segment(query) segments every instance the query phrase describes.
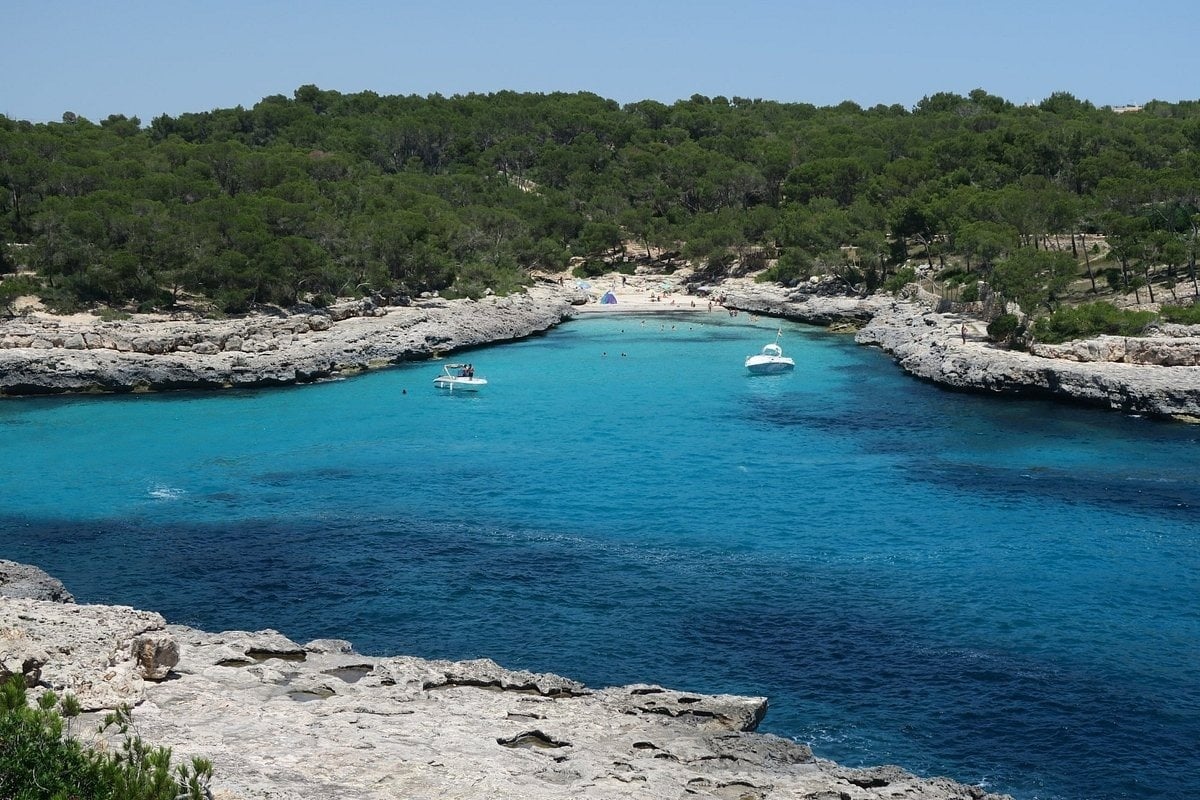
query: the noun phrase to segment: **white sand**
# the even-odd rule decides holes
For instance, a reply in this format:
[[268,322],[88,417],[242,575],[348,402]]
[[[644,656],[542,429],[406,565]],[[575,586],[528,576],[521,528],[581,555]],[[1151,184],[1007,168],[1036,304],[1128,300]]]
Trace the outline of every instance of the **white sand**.
[[[568,273],[561,274],[565,287],[583,284],[589,285],[583,290],[590,298],[585,305],[573,307],[577,314],[616,313],[709,312],[723,311],[722,306],[706,297],[684,293],[682,282],[691,274],[681,272],[668,276],[623,275],[614,272],[584,280],[575,278]],[[618,301],[614,304],[602,304],[600,298],[610,289]]]

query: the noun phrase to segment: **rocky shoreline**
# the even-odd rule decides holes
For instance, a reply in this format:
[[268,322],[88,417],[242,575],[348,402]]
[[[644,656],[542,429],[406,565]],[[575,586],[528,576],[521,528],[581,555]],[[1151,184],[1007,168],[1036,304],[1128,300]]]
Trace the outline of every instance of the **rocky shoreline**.
[[0,322],[0,396],[70,393],[230,388],[289,385],[339,377],[374,368],[496,342],[526,337],[547,330],[567,318],[573,296],[556,288],[540,286],[518,295],[470,300],[423,299],[406,306],[381,306],[367,299],[325,310],[221,320],[186,317],[106,321],[82,315],[67,319],[39,316]]
[[[583,295],[545,281],[518,295],[474,301],[427,298],[406,306],[380,306],[366,299],[328,309],[227,320],[193,318],[102,321],[97,318],[26,317],[0,323],[0,396],[227,388],[287,385],[340,377],[379,367],[539,333],[581,314]],[[848,296],[837,286],[814,284],[792,289],[735,278],[718,287],[722,303],[729,308],[855,332],[857,343],[882,347],[907,373],[948,388],[989,393],[1025,394],[1093,405],[1125,412],[1189,420],[1200,419],[1200,327],[1163,326],[1153,337],[1104,337],[1061,345],[1035,345],[1028,353],[1003,349],[988,342],[983,322],[963,315],[937,312],[931,298],[916,296],[901,301],[888,295]],[[678,309],[654,304],[655,312]]]
[[989,393],[1022,394],[1101,407],[1123,412],[1195,421],[1200,420],[1200,331],[1196,327],[1164,326],[1152,337],[1103,337],[1060,345],[1036,345],[1025,353],[998,347],[987,340],[985,325],[976,318],[954,313],[938,313],[932,299],[915,296],[903,301],[884,294],[864,298],[816,295],[805,287],[791,290],[744,281],[722,287],[727,306],[798,321],[853,330],[858,344],[877,346],[894,357],[899,366],[913,376],[952,389]]
[[345,640],[319,640],[300,645],[274,631],[210,633],[167,623],[160,615],[127,607],[73,604],[60,583],[35,567],[0,561],[0,679],[20,673],[34,689],[72,693],[93,719],[120,704],[131,704],[139,734],[152,744],[171,747],[178,762],[197,754],[215,762],[214,800],[288,798],[349,800],[518,797],[532,800],[695,797],[746,800],[805,798],[812,800],[880,800],[899,797],[933,800],[1001,800],[1002,796],[942,778],[922,779],[895,767],[847,768],[813,756],[806,746],[776,736],[753,732],[768,707],[765,698],[702,695],[645,685],[593,689],[566,678],[504,669],[489,660],[454,662],[358,655]]

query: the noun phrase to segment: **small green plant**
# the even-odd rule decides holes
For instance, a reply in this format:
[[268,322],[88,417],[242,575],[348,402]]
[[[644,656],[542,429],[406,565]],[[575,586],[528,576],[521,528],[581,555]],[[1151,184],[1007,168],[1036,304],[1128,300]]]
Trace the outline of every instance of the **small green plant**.
[[208,785],[214,769],[210,761],[196,757],[189,765],[178,765],[172,773],[170,748],[150,747],[133,731],[130,713],[126,706],[106,716],[101,732],[115,726],[122,739],[120,752],[102,753],[86,748],[70,735],[71,721],[80,713],[80,706],[71,696],[60,699],[52,692],[45,692],[33,707],[29,706],[23,677],[15,674],[0,686],[0,798],[7,800],[65,800],[84,797],[90,800],[212,800]]
[[978,281],[973,281],[965,284],[964,285],[960,295],[960,301],[965,303],[976,302],[980,299],[979,285]]

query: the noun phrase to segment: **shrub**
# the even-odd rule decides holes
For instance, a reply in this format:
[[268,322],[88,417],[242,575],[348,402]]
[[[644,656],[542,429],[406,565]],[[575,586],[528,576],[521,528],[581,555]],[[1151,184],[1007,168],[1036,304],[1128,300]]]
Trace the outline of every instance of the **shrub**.
[[123,739],[119,752],[98,754],[64,733],[64,716],[68,721],[79,713],[79,705],[69,696],[60,703],[53,691],[42,694],[35,707],[28,706],[24,677],[15,674],[0,687],[0,798],[7,800],[58,800],[62,798],[87,798],[91,800],[205,800],[212,796],[207,787],[212,774],[212,763],[198,758],[171,771],[171,749],[147,746],[137,735],[130,733],[131,719],[127,707],[107,716],[102,731],[115,726]]
[[915,269],[910,266],[905,266],[898,270],[884,282],[883,287],[885,291],[895,294],[902,290],[905,286],[916,281],[917,277]]
[[28,707],[24,679],[20,676],[12,676],[0,689],[0,797],[15,800],[37,800],[59,796],[109,797],[100,791],[103,769],[100,760],[74,740],[63,736],[63,717],[53,709],[58,700],[53,693],[43,694],[36,707]]
[[1094,302],[1071,307],[1063,307],[1040,319],[1035,323],[1033,331],[1038,340],[1052,344],[1104,334],[1126,336],[1137,335],[1156,318],[1154,312],[1122,310],[1107,302]]
[[991,321],[987,327],[988,336],[994,342],[1009,343],[1014,340],[1020,328],[1019,318],[1013,314],[1004,314]]
[[599,276],[609,272],[612,266],[600,259],[591,259],[577,266],[573,269],[571,274],[576,278],[585,279]]
[[959,266],[950,266],[938,272],[935,279],[951,285],[959,284],[964,282],[969,279],[969,274]]
[[980,296],[979,284],[977,280],[965,284],[960,295],[960,301],[966,303],[975,302],[979,300]]
[[1195,303],[1189,306],[1171,306],[1165,305],[1161,308],[1160,315],[1164,321],[1180,324],[1187,324],[1189,325],[1200,324],[1200,304]]
[[127,320],[132,317],[129,313],[120,309],[108,307],[101,307],[92,311],[93,315],[106,322],[112,321]]
[[813,274],[814,266],[812,259],[802,251],[793,249],[784,251],[775,264],[758,274],[755,278],[755,282],[776,282],[786,286],[794,286],[802,281],[806,280]]

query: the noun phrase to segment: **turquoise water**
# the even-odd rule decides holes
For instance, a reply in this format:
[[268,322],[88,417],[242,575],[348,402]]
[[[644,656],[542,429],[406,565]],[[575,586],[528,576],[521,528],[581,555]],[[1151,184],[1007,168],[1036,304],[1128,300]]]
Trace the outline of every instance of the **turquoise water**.
[[906,377],[882,354],[820,330],[783,323],[784,345],[799,365],[791,376],[747,376],[740,362],[774,337],[777,322],[701,314],[583,319],[536,338],[466,354],[491,384],[480,396],[439,394],[429,385],[439,366],[418,363],[323,385],[255,392],[0,402],[0,557],[37,563],[63,579],[82,601],[129,603],[208,630],[277,628],[298,641],[329,636],[351,639],[361,652],[447,658],[491,657],[508,667],[557,672],[597,685],[647,681],[698,691],[767,695],[772,706],[761,729],[807,741],[819,755],[858,765],[897,763],[925,775],[943,774],[1025,798],[1168,798],[1200,794],[1200,542],[1197,428],[1045,403],[949,393]]

